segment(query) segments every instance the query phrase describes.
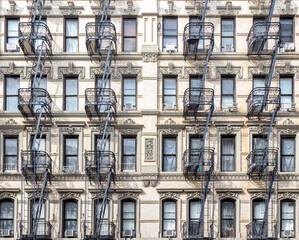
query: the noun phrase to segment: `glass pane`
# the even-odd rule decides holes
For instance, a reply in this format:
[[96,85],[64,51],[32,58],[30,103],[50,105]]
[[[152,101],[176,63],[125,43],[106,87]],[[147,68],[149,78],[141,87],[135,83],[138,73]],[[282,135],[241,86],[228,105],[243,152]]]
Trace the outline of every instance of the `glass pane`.
[[282,140],[282,154],[285,155],[285,154],[292,155],[294,154],[294,138],[284,138],[280,139]]
[[18,90],[20,87],[20,78],[18,77],[6,77],[6,95],[18,95]]
[[123,219],[134,219],[135,217],[135,203],[133,202],[123,202],[123,206],[122,204],[123,210]]
[[18,97],[6,97],[6,110],[9,111],[18,111]]
[[173,230],[177,229],[175,227],[175,220],[164,220],[163,223],[163,229],[164,231],[169,230]]
[[124,52],[136,52],[136,38],[124,38]]
[[225,45],[231,45],[233,49],[234,45],[234,39],[231,37],[225,37],[227,38],[222,38],[221,42],[222,40],[222,49],[224,50]]
[[127,95],[135,95],[136,93],[136,79],[134,78],[125,78],[124,81],[124,94]]
[[282,231],[287,230],[294,230],[294,220],[282,220],[281,223],[281,229]]
[[233,95],[234,93],[234,79],[232,78],[222,78],[222,94],[229,94]]
[[9,37],[7,40],[8,43],[13,43],[18,44],[18,38],[16,37]]
[[70,221],[65,221],[65,230],[77,230],[77,220],[68,220]]
[[233,156],[234,152],[234,148],[235,140],[234,138],[222,138],[222,154],[232,154]]
[[224,171],[234,171],[234,156],[222,156],[221,161],[221,170]]
[[203,143],[202,139],[202,135],[199,139],[199,137],[194,137],[190,138],[190,147],[191,149],[195,149],[196,150],[201,149]]
[[266,136],[265,138],[261,137],[254,137],[253,142],[253,149],[258,150],[260,150],[265,149],[266,145]]
[[72,79],[68,78],[67,77],[65,85],[66,83],[65,89],[66,95],[77,95],[78,93],[78,79],[76,78]]
[[232,96],[222,96],[221,101],[222,99],[222,110],[224,111],[228,111],[230,107],[233,107],[234,105],[234,97]]
[[176,203],[172,201],[165,201],[163,205],[163,217],[166,218],[175,218],[176,208]]
[[17,155],[18,151],[18,139],[16,138],[6,138],[5,141],[5,155]]
[[136,109],[136,97],[134,96],[124,96],[124,106],[126,106],[126,104],[132,104],[133,105],[133,109]]
[[163,25],[164,31],[167,30],[167,31],[172,30],[174,31],[172,31],[174,36],[175,35],[177,34],[177,18],[164,18]]
[[123,164],[122,162],[123,166],[122,169],[125,170],[135,170],[135,165],[136,157],[134,156],[124,156],[123,159]]
[[[31,218],[34,219],[36,218],[36,214],[38,209],[39,199],[35,199],[37,200],[31,202]],[[41,211],[40,216],[40,218],[43,219],[45,218],[45,209],[44,205],[45,205],[43,201],[42,203]]]
[[[102,136],[97,136],[96,141],[96,150],[98,150],[99,152],[102,142]],[[102,147],[103,147],[105,151],[109,151],[110,147],[110,142],[108,138],[105,144],[104,143]]]
[[126,155],[135,155],[136,153],[136,139],[134,138],[123,138],[123,154]]
[[260,78],[256,78],[256,76],[253,80],[253,88],[261,87],[265,87],[265,78],[264,77]]
[[204,87],[200,84],[202,81],[202,77],[201,76],[197,78],[191,78],[190,81],[190,86],[191,88],[195,88]]
[[189,212],[190,222],[193,219],[198,220],[200,215],[201,209],[201,205],[200,200],[193,200],[195,201],[190,201],[190,214]]
[[74,37],[78,36],[78,19],[66,19],[66,36],[69,37],[76,36]]
[[222,205],[222,209],[221,216],[223,219],[234,219],[234,202],[230,201],[223,201],[221,207]]
[[66,52],[78,52],[78,39],[76,38],[67,38],[66,41]]
[[47,89],[47,77],[43,77],[40,79],[41,78],[36,78],[36,81],[32,83],[34,83],[34,86],[32,87],[36,88],[40,88]]
[[282,18],[280,19],[281,29],[281,35],[284,36],[291,36],[292,38],[293,32],[293,19],[291,18]]
[[78,101],[77,97],[66,97],[65,102],[65,110],[68,111],[77,111],[77,101]]
[[124,19],[124,36],[136,36],[136,19]]
[[14,211],[13,213],[14,203],[11,201],[2,201],[0,204],[0,217],[1,219],[6,218],[6,219],[8,218],[13,219],[13,215]]
[[280,82],[281,94],[287,94],[292,95],[292,78],[280,78]]
[[33,143],[34,137],[35,136],[31,136],[31,142],[32,148],[33,148],[37,150],[38,149],[40,151],[45,151],[46,149],[46,141],[45,137],[42,137],[40,141],[39,140],[38,138],[35,142],[36,143]]
[[171,44],[173,44],[176,49],[177,47],[177,38],[176,36],[174,37],[163,37],[163,47],[165,51],[166,49],[166,45]]
[[176,79],[174,78],[165,78],[164,81],[164,94],[167,95],[176,95]]
[[[102,200],[101,198],[98,202],[96,199],[95,204],[95,212],[96,218],[98,218],[99,220],[100,216],[101,208],[102,204]],[[104,215],[104,219],[108,219],[109,205],[107,202]]]
[[123,220],[123,230],[135,230],[135,220]]
[[176,138],[164,138],[164,154],[176,154]]
[[176,103],[176,96],[164,96],[164,104],[171,104],[175,105]]
[[281,96],[281,109],[284,110],[291,109],[292,107],[292,101],[293,103],[292,99],[292,96]]
[[172,172],[176,171],[176,157],[174,156],[164,156],[163,161],[163,171],[168,172]]
[[65,206],[65,216],[64,214],[65,219],[77,219],[77,202],[72,201],[68,201],[67,203],[66,201],[64,208]]
[[66,138],[65,141],[65,154],[68,155],[77,155],[78,153],[78,139],[76,138]]
[[225,237],[226,238],[230,237],[234,237],[234,220],[222,220],[221,223],[221,237]]
[[8,19],[7,22],[7,28],[8,26],[7,35],[9,37],[18,37],[18,25],[20,21],[18,20],[20,19]]
[[254,220],[258,220],[263,219],[265,211],[265,205],[264,201],[254,201],[253,204],[253,218]]
[[234,20],[232,19],[223,19],[222,22],[222,36],[234,36]]
[[293,219],[294,217],[294,202],[282,202],[282,219]]

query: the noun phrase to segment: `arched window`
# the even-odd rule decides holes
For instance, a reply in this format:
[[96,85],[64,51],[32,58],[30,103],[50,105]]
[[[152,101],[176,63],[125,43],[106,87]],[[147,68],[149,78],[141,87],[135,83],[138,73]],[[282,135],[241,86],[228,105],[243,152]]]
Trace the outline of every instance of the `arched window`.
[[128,199],[122,201],[121,212],[121,237],[135,237],[136,235],[136,204],[134,200]]
[[5,199],[0,202],[0,228],[2,231],[2,235],[4,238],[3,234],[5,230],[6,236],[13,237],[14,235],[14,230],[13,232],[14,227],[13,225],[14,211],[14,203],[13,201],[9,199]]
[[235,237],[235,201],[231,199],[225,199],[221,201],[221,237],[225,238],[226,237]]
[[[45,235],[46,233],[46,229],[47,227],[45,219],[45,201],[42,201],[39,207],[39,199],[34,199],[32,200],[31,201],[31,219],[30,224],[31,228],[31,232],[32,234],[35,227],[36,229],[36,235],[40,236],[41,235]],[[41,212],[38,212],[39,211]]]
[[[176,201],[171,199],[167,199],[163,201],[163,207],[162,205],[163,210],[162,217],[163,221],[162,222],[163,237],[167,237],[171,235],[173,235],[170,237],[175,237],[176,235]],[[170,234],[171,230],[173,234]]]
[[280,225],[281,233],[281,237],[285,238],[294,237],[294,232],[295,220],[294,215],[295,217],[295,205],[294,201],[290,200],[285,200],[281,202],[281,227]]
[[202,236],[203,232],[203,227],[204,225],[202,224],[200,229],[202,230],[199,233],[199,221],[201,210],[201,203],[200,199],[193,199],[189,201],[189,217],[188,234],[189,236],[193,236],[197,237],[198,235],[201,236]]
[[63,236],[66,237],[77,237],[78,217],[78,204],[76,200],[66,200],[65,202],[64,200],[63,211]]
[[[100,235],[103,236],[107,236],[109,232],[109,221],[108,223],[109,217],[109,206],[108,201],[105,208],[105,211],[103,208],[104,214],[101,216],[104,216],[101,226],[101,230]],[[102,204],[103,199],[96,199],[94,202],[94,211],[95,227],[94,232],[96,233],[99,227],[100,221],[101,210]]]

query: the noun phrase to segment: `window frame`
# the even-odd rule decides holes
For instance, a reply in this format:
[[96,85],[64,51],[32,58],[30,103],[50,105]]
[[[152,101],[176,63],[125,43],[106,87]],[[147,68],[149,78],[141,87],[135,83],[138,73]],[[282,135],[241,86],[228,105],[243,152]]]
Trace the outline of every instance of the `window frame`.
[[[293,230],[292,230],[294,233],[294,237],[290,237],[293,238],[297,237],[296,236],[296,201],[295,201],[292,199],[284,199],[280,201],[280,238],[282,234],[283,229],[282,231],[282,221],[285,220],[292,220],[293,222]],[[293,213],[293,218],[291,219],[292,218],[283,219],[282,216],[282,204],[286,202],[292,202],[294,204]]]
[[[234,135],[221,135],[221,144],[220,148],[221,146],[220,153],[221,151],[220,166],[221,172],[235,172],[236,170],[236,136]],[[234,145],[233,162],[233,170],[223,170],[222,165],[222,157],[225,156],[230,156],[233,154],[223,154],[222,147],[223,143],[222,142],[222,140],[226,138],[229,139],[233,139],[234,141]]]
[[[97,204],[102,204],[103,199],[101,198],[97,198],[93,200],[93,206],[94,212],[93,216],[94,218],[93,225],[94,223],[93,229],[95,233],[97,229],[97,223],[98,225],[97,218]],[[104,213],[104,217],[103,221],[109,221],[110,217],[109,216],[109,201],[110,203],[109,199],[108,199],[106,207],[105,212],[108,211],[107,216],[107,218],[105,218],[105,214]]]
[[[135,98],[135,105],[132,110],[135,111],[137,110],[137,76],[125,76],[124,78],[123,76],[122,83],[122,110],[125,111],[124,98],[127,96],[132,96],[130,97],[134,96]],[[125,89],[125,79],[134,79],[135,81],[135,94],[133,95],[126,94],[124,93]]]
[[[63,48],[63,52],[72,53],[78,53],[79,51],[79,34],[80,36],[79,29],[80,29],[79,26],[79,17],[77,16],[66,16],[68,17],[64,17],[64,32],[63,37],[64,35]],[[73,37],[73,36],[70,37],[66,35],[67,24],[67,20],[77,20],[77,27],[78,33],[77,37]],[[67,45],[66,43],[68,38],[71,39],[77,39],[78,41],[78,47],[77,45],[78,51],[76,52],[67,52],[66,49]]]
[[[79,105],[79,81],[78,76],[66,76],[64,77],[63,96],[63,111],[71,111],[73,112],[78,111]],[[77,94],[75,95],[66,95],[66,83],[67,79],[75,79],[76,77],[77,83]],[[67,97],[77,97],[77,106],[76,110],[66,110],[66,101]]]
[[[286,20],[287,19],[291,20],[292,24],[292,41],[290,42],[294,42],[294,34],[296,34],[295,30],[294,17],[296,16],[285,15],[281,16],[279,18],[279,24],[281,20],[282,19]],[[284,43],[282,38],[283,38],[281,35],[281,40],[280,47],[283,47],[286,42],[285,41]],[[282,34],[282,30],[281,28],[281,32]]]
[[[226,198],[227,199],[222,199],[220,202],[220,237],[223,238],[235,238],[236,236],[236,201],[234,199]],[[224,220],[233,220],[234,224],[233,225],[233,237],[223,237],[222,221]],[[234,209],[233,214],[234,212],[234,217],[233,219],[229,218],[227,218],[223,219],[222,214],[223,206],[223,202],[232,202],[233,204]]]
[[[13,207],[12,213],[13,217],[11,218],[1,218],[1,215],[0,218],[0,224],[3,221],[12,221],[12,229],[9,230],[12,232],[12,236],[8,237],[10,238],[13,238],[15,234],[15,211],[14,213],[15,209],[15,201],[13,199],[9,198],[3,198],[5,199],[1,199],[0,204],[0,209],[1,211],[1,207],[2,203],[7,202],[8,202],[12,203]],[[3,238],[2,236],[1,238]]]
[[[162,52],[166,52],[167,54],[166,48],[166,44],[164,47],[164,39],[168,37],[175,37],[176,39],[175,47],[175,51],[173,52],[178,52],[178,16],[163,16],[162,19],[162,26],[163,24],[162,29]],[[176,35],[166,35],[164,34],[165,30],[164,25],[165,27],[164,20],[167,19],[176,19],[177,24],[176,24],[177,26],[176,31]]]
[[[220,44],[221,48],[221,52],[226,52],[222,46],[223,38],[231,38],[233,39],[232,43],[233,41],[233,51],[230,52],[236,52],[236,23],[235,17],[225,17],[227,16],[223,17],[222,15],[220,23],[220,37],[221,42]],[[224,36],[222,34],[222,21],[224,20],[232,20],[233,22],[233,35],[232,37]]]
[[[63,201],[62,212],[62,230],[63,230],[62,234],[63,238],[68,238],[65,235],[65,231],[69,229],[64,228],[66,227],[66,221],[76,221],[76,229],[74,230],[76,233],[75,238],[78,237],[78,225],[79,219],[78,221],[79,209],[79,205],[78,200],[74,199],[67,199]],[[65,208],[67,202],[72,202],[76,203],[77,207],[76,218],[74,219],[67,219],[65,214],[66,206]]]
[[[123,137],[122,135],[121,142],[122,140],[121,144],[122,148],[121,155],[122,162],[121,160],[121,172],[136,172],[137,158],[137,136],[135,135],[124,135]],[[135,154],[130,154],[124,155],[124,139],[135,139]],[[122,160],[124,160],[124,156],[126,157],[135,156],[135,166],[133,170],[128,169],[124,169],[123,165],[124,161]]]
[[[225,110],[225,108],[223,108],[223,97],[232,97],[233,101],[232,102],[232,107],[234,107],[236,99],[235,98],[236,83],[235,76],[231,75],[226,76],[224,75],[222,76],[221,77],[221,110],[224,111],[229,111],[229,109]],[[228,79],[233,80],[233,93],[231,94],[224,94],[223,91],[223,85],[224,87],[223,81],[224,79]]]
[[[169,173],[177,172],[178,170],[178,138],[177,140],[178,136],[176,135],[165,135],[163,136],[162,137],[162,172],[171,172]],[[165,154],[164,151],[165,150],[164,147],[164,140],[166,139],[175,139],[176,141],[176,153],[174,154]],[[164,168],[164,157],[167,156],[175,156],[176,159],[175,164],[175,170],[173,171],[165,171]]]
[[[14,110],[7,110],[7,97],[16,97],[17,99],[17,103],[18,101],[18,93],[15,95],[8,95],[7,92],[7,78],[18,78],[19,80],[19,87],[20,89],[21,78],[20,80],[20,75],[6,75],[4,79],[4,89],[3,87],[4,92],[3,97],[4,97],[3,101],[4,105],[3,107],[4,111],[6,111],[13,112]],[[17,111],[18,111],[20,110],[15,110]]]
[[[4,166],[5,166],[6,161],[5,160],[7,156],[11,157],[12,156],[16,156],[17,160],[16,161],[16,169],[14,170],[7,170],[9,171],[18,171],[19,159],[19,137],[17,136],[12,136],[14,135],[10,136],[4,135],[3,138],[4,138],[3,145],[3,167],[2,172],[8,172],[6,171]],[[6,139],[16,139],[17,141],[17,154],[15,155],[6,155]]]
[[[9,37],[8,36],[8,21],[11,20],[19,20],[19,24],[20,22],[20,17],[18,16],[5,16],[5,32],[4,39],[5,37],[4,41],[5,40],[4,52],[8,52],[7,49],[6,45],[8,42]],[[20,52],[20,48],[18,43],[18,50],[14,52]]]
[[[291,109],[294,101],[294,76],[290,75],[281,75],[279,78],[279,84],[280,90],[282,85],[281,83],[281,79],[285,79],[290,78],[292,83],[291,85],[292,87],[292,93],[290,94],[283,94],[281,91],[280,95],[280,99],[281,101],[282,97],[291,97]],[[286,111],[288,109],[282,108],[281,109],[282,111]]]
[[[137,52],[137,34],[138,36],[137,28],[138,30],[137,25],[137,18],[135,17],[124,17],[122,20],[122,51],[127,53],[128,52],[135,52],[133,53]],[[124,33],[125,25],[125,20],[135,20],[135,29],[136,35],[134,36],[125,36],[125,31]],[[135,41],[136,39],[135,46],[136,51],[125,51],[125,39],[135,39]]]
[[[33,215],[33,208],[34,204],[37,204],[38,206],[39,198],[34,198],[36,199],[32,198],[34,199],[30,199],[30,233],[34,232],[33,231],[33,225],[35,218]],[[45,222],[47,221],[46,214],[46,201],[44,198],[42,201],[41,215],[42,214],[42,210],[44,210],[44,218],[40,218],[40,219],[45,221]]]
[[[177,201],[174,199],[164,199],[162,202],[162,238],[168,238],[164,236],[164,231],[167,231],[165,230],[164,229],[164,220],[173,220],[175,221],[175,234],[174,239],[177,235],[177,222],[178,216]],[[165,206],[163,205],[167,202],[171,202],[175,204],[175,218],[167,218],[165,219],[164,214],[165,214],[164,210]]]
[[[79,136],[77,135],[64,135],[63,138],[63,168],[66,167],[67,167],[66,162],[66,157],[68,156],[72,157],[77,156],[77,163],[76,170],[74,171],[78,171],[79,167]],[[74,154],[70,155],[66,155],[66,139],[77,139],[77,155]]]
[[[121,224],[121,230],[120,234],[123,239],[124,235],[123,237],[124,225],[124,220],[134,220],[134,230],[133,228],[134,234],[134,238],[136,235],[136,212],[137,208],[136,203],[137,205],[136,200],[132,199],[125,199],[121,200],[121,221],[120,226]],[[128,218],[124,219],[123,212],[124,214],[124,207],[123,207],[125,202],[129,202],[134,203],[134,219],[130,218]]]
[[[163,93],[162,91],[162,102],[163,100],[162,105],[164,110],[165,108],[165,98],[164,100],[165,96],[166,96],[170,97],[175,96],[175,100],[176,99],[174,104],[174,108],[172,109],[177,109],[178,107],[178,77],[176,76],[169,76],[165,75],[167,76],[163,76],[162,89]],[[175,79],[176,83],[175,85],[176,91],[175,95],[167,94],[165,94],[165,79]]]
[[[289,173],[294,172],[296,172],[296,136],[295,136],[289,135],[291,136],[281,136],[280,141],[280,171],[283,172]],[[283,155],[282,150],[283,150],[282,147],[282,143],[283,139],[293,139],[294,145],[294,154],[292,155],[288,154],[290,155]],[[294,167],[293,171],[283,171],[282,164],[282,160],[283,156],[293,156],[294,158],[294,164],[293,169]]]

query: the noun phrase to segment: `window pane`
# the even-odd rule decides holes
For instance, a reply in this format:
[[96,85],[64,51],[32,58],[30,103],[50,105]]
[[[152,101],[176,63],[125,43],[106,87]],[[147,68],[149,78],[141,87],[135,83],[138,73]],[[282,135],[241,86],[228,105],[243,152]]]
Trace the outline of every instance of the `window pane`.
[[253,88],[261,87],[265,87],[265,78],[263,77],[261,78],[254,78],[253,81]]
[[294,202],[282,202],[282,219],[293,219],[294,217]]
[[136,52],[136,38],[124,38],[124,52]]
[[232,154],[233,156],[234,152],[234,149],[235,139],[231,137],[232,138],[222,138],[222,154]]
[[75,219],[76,221],[77,217],[77,202],[71,201],[69,201],[65,203],[65,216],[64,214],[65,219]]
[[194,137],[190,138],[190,147],[191,149],[195,149],[196,150],[201,149],[203,143],[202,139],[202,135],[199,139],[199,137]]
[[175,30],[174,35],[178,34],[177,33],[176,30],[177,32],[177,18],[164,18],[163,26],[164,30]]
[[163,214],[164,218],[175,218],[175,213],[176,203],[171,201],[165,201],[164,203],[163,210],[164,210]]
[[77,78],[71,79],[67,78],[69,79],[66,79],[66,84],[65,88],[66,86],[65,92],[66,90],[66,95],[77,95],[78,91],[78,82]]
[[66,41],[66,52],[78,52],[78,39],[74,38],[67,38]]
[[288,94],[292,95],[292,78],[280,78],[280,82],[281,94]]
[[177,37],[164,37],[163,40],[163,47],[165,48],[167,44],[173,44],[176,49],[177,47]]
[[234,79],[232,78],[222,78],[222,94],[229,94],[233,95],[234,93]]
[[191,88],[195,88],[204,87],[200,84],[202,81],[202,77],[201,76],[198,78],[191,78],[190,81],[190,86]]
[[261,137],[254,137],[253,142],[253,149],[258,150],[260,150],[265,149],[266,143],[266,136],[265,138]]
[[18,111],[18,97],[6,97],[6,110],[9,111]]
[[136,153],[136,139],[134,138],[124,138],[123,141],[123,154],[128,155],[135,155]]
[[281,229],[282,231],[287,230],[294,230],[294,220],[282,220],[281,223]]
[[5,155],[17,155],[18,153],[18,145],[17,147],[18,142],[17,138],[6,138],[5,141]]
[[222,19],[222,36],[234,36],[234,20],[232,19]]
[[167,95],[176,95],[176,79],[174,78],[165,78],[164,81],[164,94]]
[[136,19],[124,19],[124,36],[136,36]]
[[69,37],[77,37],[78,35],[78,19],[66,19],[66,36]]
[[233,107],[234,105],[234,97],[232,96],[222,96],[222,110],[225,111],[229,110],[229,107]]
[[293,155],[294,153],[294,138],[282,138],[282,154],[284,155],[288,154],[286,155]]
[[135,95],[136,93],[136,87],[135,89],[136,83],[136,79],[132,78],[127,78],[125,79],[124,80],[124,94],[127,95]]
[[253,204],[253,219],[255,220],[259,220],[263,219],[265,210],[265,205],[263,201],[254,201]]
[[225,219],[234,219],[234,202],[230,201],[223,201],[222,204],[222,208],[221,217]]
[[78,139],[76,138],[66,138],[65,141],[65,154],[68,155],[77,155],[78,153]]
[[13,210],[14,204],[12,201],[2,201],[0,204],[0,217],[1,219],[6,218],[13,219],[13,212],[14,214]]
[[124,106],[126,106],[126,104],[130,104],[130,102],[133,106],[133,109],[136,109],[136,97],[134,96],[124,96]]
[[164,154],[176,154],[176,138],[165,138],[164,141]]
[[233,48],[234,44],[234,39],[232,38],[222,38],[222,48],[224,48],[226,44],[227,45],[231,45]]
[[6,77],[6,95],[18,95],[18,90],[20,87],[20,78],[18,77]]
[[77,111],[77,101],[78,101],[77,97],[66,97],[65,104],[66,105],[65,108],[66,111]]
[[190,216],[190,220],[194,219],[197,220],[198,220],[200,215],[201,209],[201,205],[200,200],[192,200],[194,201],[190,201],[190,213],[189,211]]
[[18,37],[18,25],[20,21],[18,20],[20,19],[8,19],[7,22],[7,36],[10,37]]
[[167,104],[174,104],[175,106],[176,102],[176,96],[164,96],[164,103]]
[[[34,219],[36,218],[36,216],[38,205],[39,199],[36,199],[34,202],[32,199],[31,206],[31,218]],[[42,202],[42,206],[41,211],[40,218],[43,219],[45,218],[45,209],[44,205],[45,206],[44,202]]]

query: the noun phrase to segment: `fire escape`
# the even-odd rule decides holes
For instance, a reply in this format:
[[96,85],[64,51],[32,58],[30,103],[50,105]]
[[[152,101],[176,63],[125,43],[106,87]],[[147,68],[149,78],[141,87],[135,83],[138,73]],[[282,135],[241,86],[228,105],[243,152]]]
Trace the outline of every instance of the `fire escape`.
[[[116,30],[114,25],[109,20],[108,14],[111,0],[102,0],[100,4],[99,11],[95,22],[86,23],[86,45],[89,56],[98,56],[100,61],[104,64],[101,64],[96,88],[88,88],[85,92],[85,108],[87,116],[91,119],[98,119],[100,127],[99,140],[95,145],[94,151],[85,151],[85,217],[83,233],[85,239],[115,239],[115,224],[107,219],[107,215],[108,209],[106,209],[109,201],[109,194],[112,182],[115,176],[115,153],[109,150],[109,136],[111,123],[116,117],[116,104],[117,102],[115,92],[109,87],[109,76],[111,64],[113,57],[116,53]],[[91,199],[88,194],[91,183],[94,183],[95,198]],[[94,213],[94,216],[89,215],[88,212]]]
[[[33,75],[28,88],[20,88],[18,92],[18,108],[24,117],[33,123],[32,127],[34,134],[31,139],[27,150],[21,150],[21,192],[22,196],[21,202],[20,227],[19,240],[44,239],[52,239],[51,231],[52,227],[50,222],[46,221],[44,214],[44,199],[46,192],[48,182],[49,184],[52,171],[52,161],[47,152],[40,150],[45,126],[47,122],[51,121],[52,117],[52,100],[46,89],[41,88],[41,84],[43,76],[43,71],[47,60],[52,53],[51,47],[52,37],[47,24],[42,21],[43,10],[45,5],[45,0],[33,0],[31,9],[29,22],[21,22],[19,25],[19,43],[20,47],[28,59],[33,59],[33,64],[32,71]],[[24,197],[24,186],[30,189],[32,196],[29,203]],[[30,205],[29,209],[26,208]]]
[[[259,22],[253,25],[251,28],[247,38],[248,50],[248,56],[258,56],[265,55],[264,57],[270,56],[270,63],[269,70],[265,78],[265,83],[263,87],[255,87],[250,93],[247,100],[247,106],[248,110],[247,117],[250,119],[256,119],[259,121],[263,118],[268,120],[270,124],[267,136],[265,140],[265,147],[261,149],[253,149],[247,157],[248,163],[248,169],[247,173],[253,181],[264,181],[264,203],[263,219],[258,220],[254,219],[247,226],[247,239],[277,239],[278,237],[277,222],[270,221],[270,215],[275,213],[275,198],[277,202],[278,186],[278,149],[276,148],[269,147],[269,141],[273,125],[276,115],[280,108],[280,88],[275,87],[271,87],[271,83],[278,51],[280,44],[280,23],[271,21],[275,4],[275,0],[271,0],[269,12],[264,22]],[[270,204],[273,200],[273,210]],[[276,215],[277,213],[278,207],[276,203]],[[274,219],[278,217],[274,215]]]
[[[188,23],[185,27],[183,39],[184,43],[184,57],[193,56],[204,63],[203,75],[198,75],[199,86],[186,89],[184,93],[184,101],[183,99],[184,108],[183,112],[185,119],[193,119],[196,124],[204,123],[203,132],[199,139],[201,143],[199,149],[189,149],[184,152],[183,161],[184,172],[186,177],[191,177],[200,183],[200,191],[199,203],[198,220],[192,220],[188,221],[183,224],[183,239],[187,240],[196,239],[214,239],[214,210],[213,206],[214,198],[214,149],[205,147],[205,141],[214,107],[214,89],[204,87],[205,78],[211,53],[214,45],[214,25],[209,22],[205,22],[205,16],[208,3],[208,0],[200,2],[204,9],[198,15],[197,21]],[[199,121],[198,117],[204,120]]]

